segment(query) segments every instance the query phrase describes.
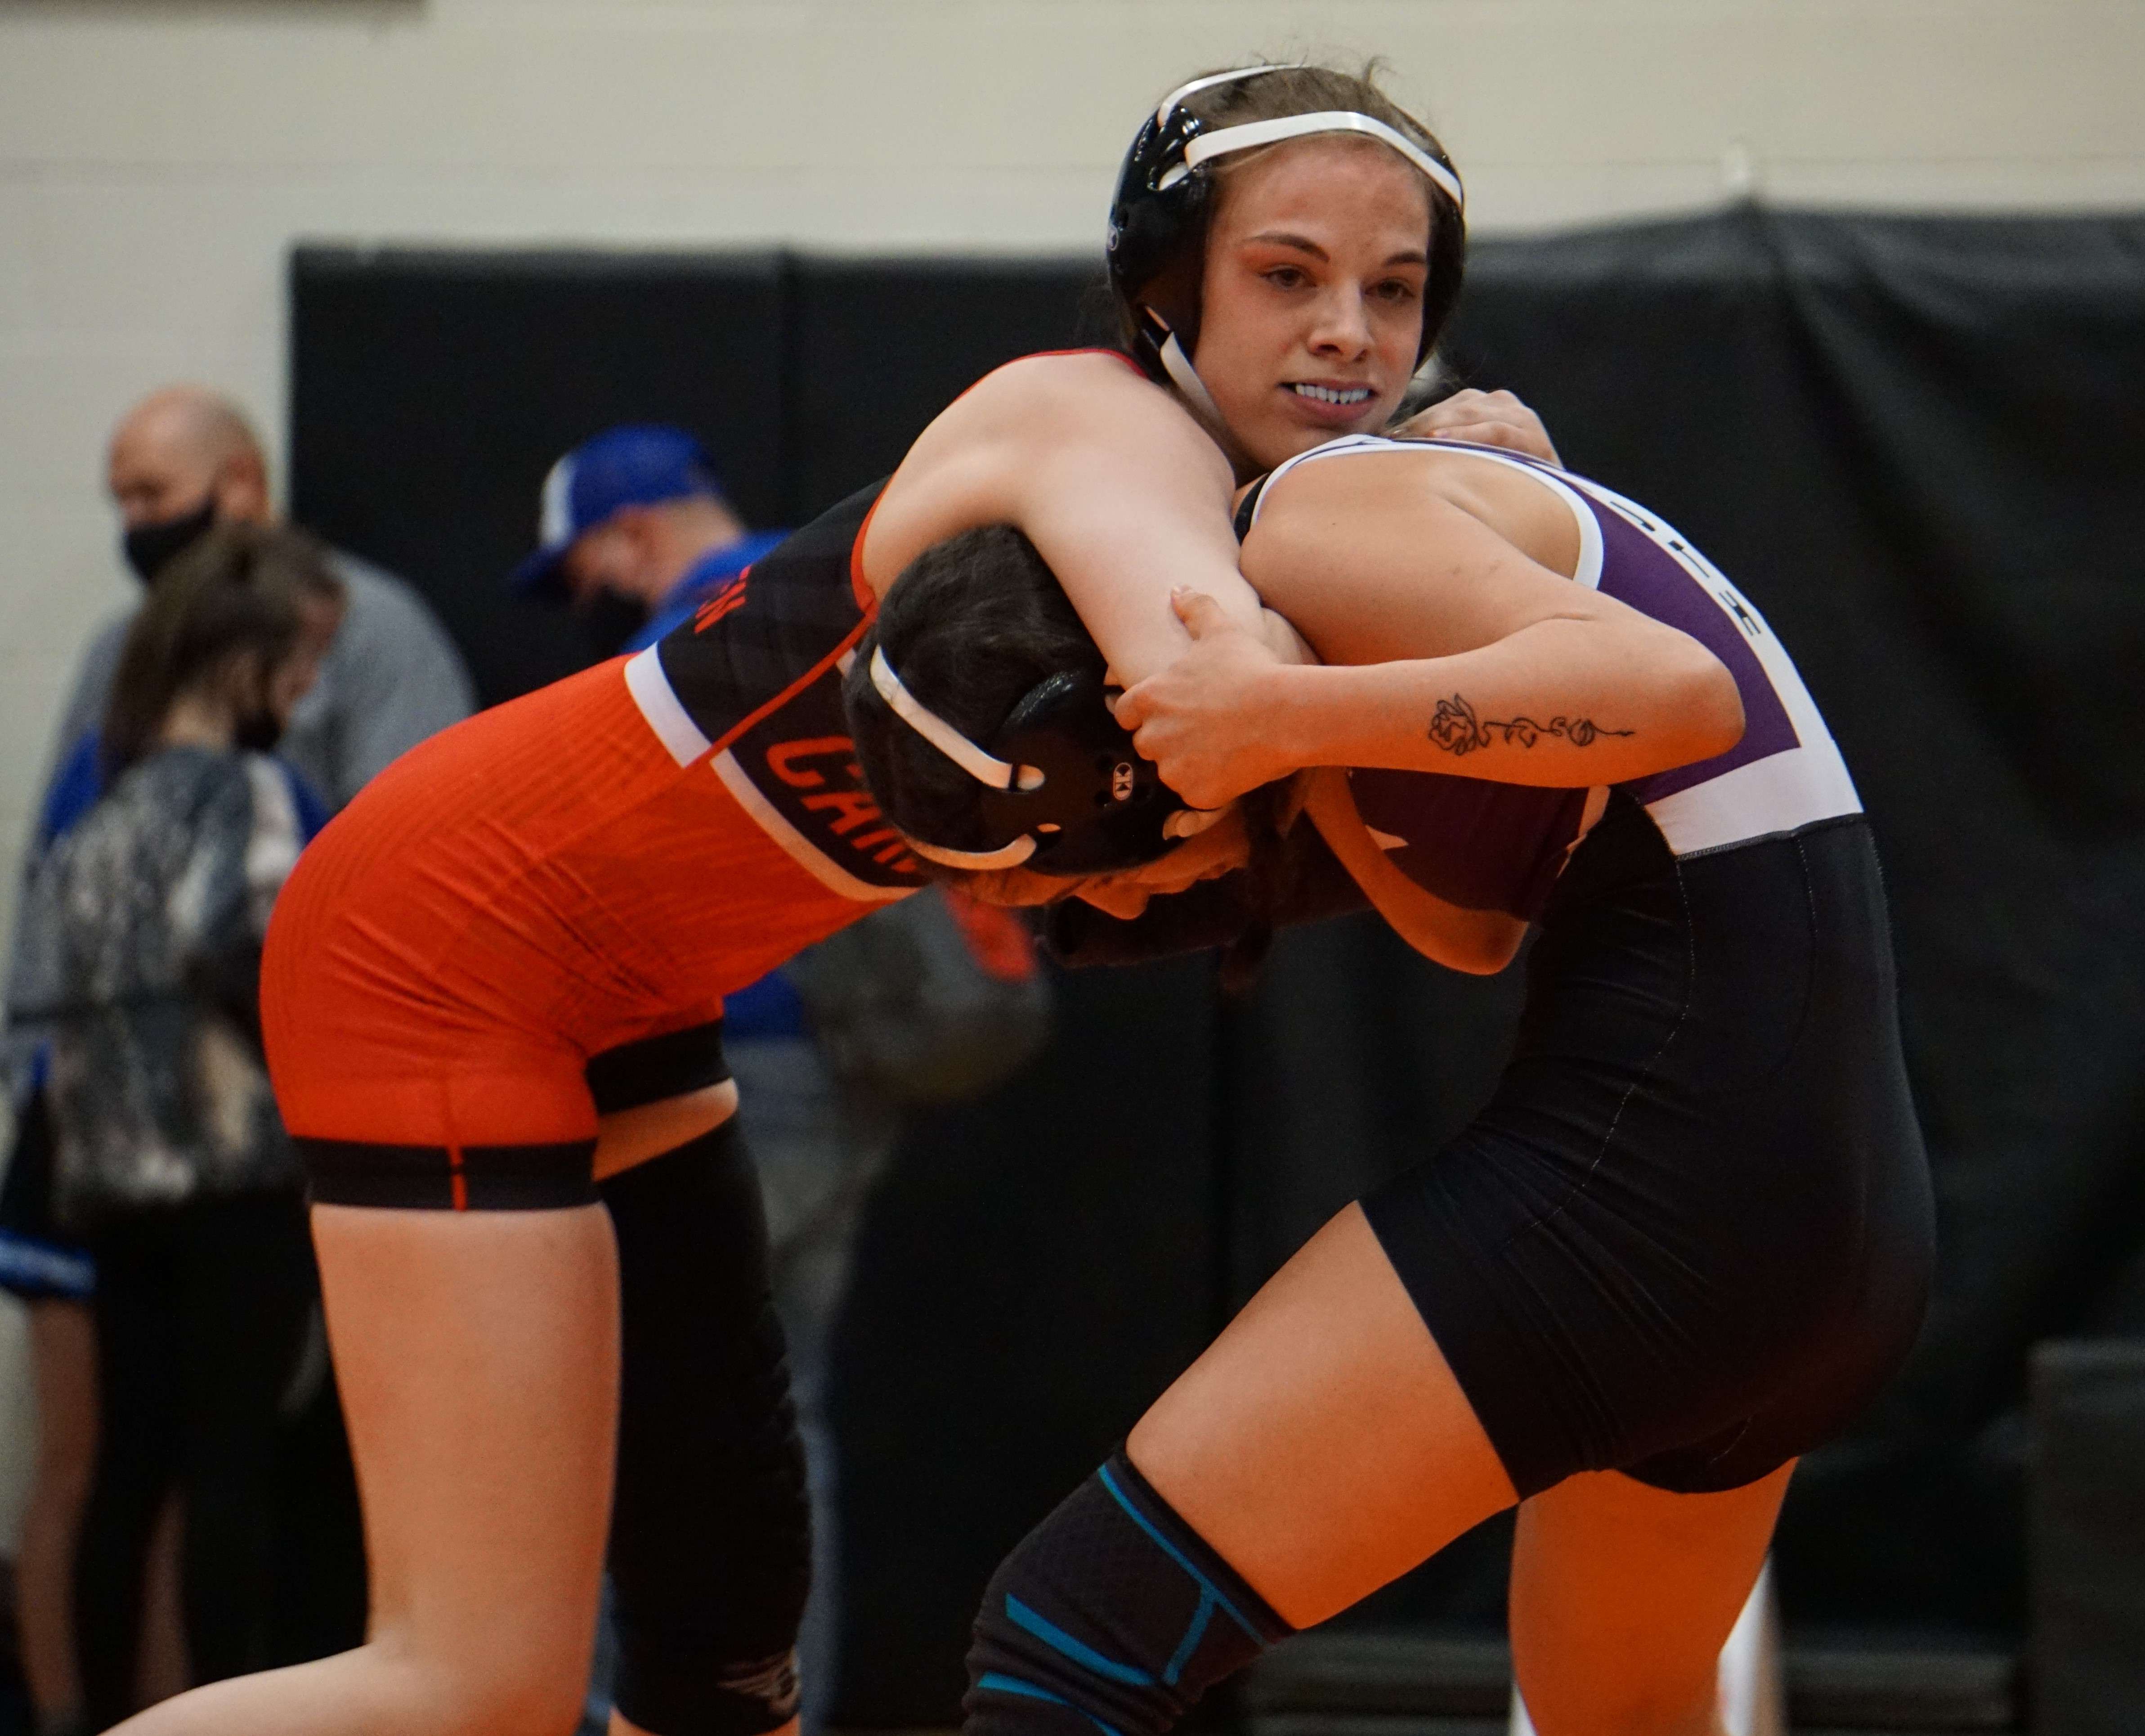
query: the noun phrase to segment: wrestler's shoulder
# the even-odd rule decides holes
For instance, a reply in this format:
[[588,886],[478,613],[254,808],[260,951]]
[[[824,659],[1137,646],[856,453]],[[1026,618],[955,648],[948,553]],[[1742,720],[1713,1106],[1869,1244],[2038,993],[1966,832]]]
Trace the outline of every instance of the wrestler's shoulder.
[[958,403],[978,411],[1009,413],[1026,417],[1048,416],[1059,410],[1099,399],[1113,399],[1129,390],[1152,392],[1157,390],[1132,359],[1120,351],[1100,347],[1033,353],[1003,364],[977,381]]

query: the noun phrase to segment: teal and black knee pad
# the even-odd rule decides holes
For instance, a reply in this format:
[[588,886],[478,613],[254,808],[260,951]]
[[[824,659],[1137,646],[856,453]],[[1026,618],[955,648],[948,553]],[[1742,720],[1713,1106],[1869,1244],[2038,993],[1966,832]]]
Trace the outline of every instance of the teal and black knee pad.
[[1293,1629],[1169,1506],[1119,1451],[1013,1550],[993,1578],[974,1627],[964,1736],[1161,1736],[1208,1689]]

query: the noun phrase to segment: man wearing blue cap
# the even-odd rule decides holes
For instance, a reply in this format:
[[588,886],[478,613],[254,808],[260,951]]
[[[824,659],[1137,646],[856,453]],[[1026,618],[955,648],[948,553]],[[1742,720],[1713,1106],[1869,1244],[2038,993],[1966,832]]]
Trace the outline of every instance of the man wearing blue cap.
[[643,424],[617,426],[594,436],[558,460],[545,478],[541,496],[539,548],[515,569],[510,583],[524,594],[562,590],[580,604],[605,591],[643,606],[648,619],[622,649],[634,651],[651,644],[689,619],[712,592],[779,544],[787,532],[749,530],[725,500],[704,447],[692,435],[674,425]]

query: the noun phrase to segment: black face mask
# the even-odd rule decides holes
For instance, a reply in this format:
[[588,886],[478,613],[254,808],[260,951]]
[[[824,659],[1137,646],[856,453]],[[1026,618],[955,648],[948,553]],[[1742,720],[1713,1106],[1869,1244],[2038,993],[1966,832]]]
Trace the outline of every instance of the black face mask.
[[271,752],[281,739],[284,725],[274,711],[264,706],[242,714],[235,720],[232,745],[241,750],[262,754]]
[[246,672],[241,690],[233,695],[239,704],[232,724],[232,746],[239,750],[260,754],[273,752],[286,729],[271,703],[270,665],[257,658]]
[[212,491],[197,509],[164,520],[135,526],[126,530],[121,541],[126,562],[145,584],[152,582],[163,566],[196,542],[210,529],[215,520],[216,500]]
[[575,604],[575,611],[580,635],[600,659],[616,654],[633,634],[645,624],[649,614],[646,604],[602,587],[586,599]]

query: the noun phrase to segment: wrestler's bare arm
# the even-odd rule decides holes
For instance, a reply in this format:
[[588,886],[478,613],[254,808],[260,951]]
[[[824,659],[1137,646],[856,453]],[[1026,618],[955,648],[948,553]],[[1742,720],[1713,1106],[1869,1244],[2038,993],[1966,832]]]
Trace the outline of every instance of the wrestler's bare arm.
[[1213,598],[1226,616],[1257,630],[1262,618],[1257,598],[1240,575],[1230,517],[1232,475],[1215,445],[1167,395],[1110,355],[1084,353],[1026,358],[996,371],[941,414],[917,440],[880,500],[865,539],[862,560],[866,579],[880,594],[924,548],[964,530],[999,522],[1022,529],[1057,575],[1121,680],[1129,684],[1168,665],[1190,643],[1168,600],[1172,588],[1187,584]]
[[1392,929],[1419,953],[1449,968],[1472,974],[1494,974],[1515,957],[1528,927],[1524,921],[1500,911],[1466,908],[1447,902],[1409,879],[1391,861],[1362,821],[1345,772],[1329,768],[1312,772],[1308,781],[1305,813],[1336,858]]
[[1544,567],[1436,486],[1421,460],[1396,454],[1302,466],[1277,485],[1243,551],[1243,570],[1264,598],[1296,625],[1329,668],[1287,668],[1195,599],[1178,602],[1198,639],[1192,653],[1126,694],[1118,712],[1172,788],[1207,806],[1303,766],[1372,766],[1463,773],[1491,780],[1565,788],[1614,783],[1710,757],[1733,745],[1744,727],[1739,699],[1728,671],[1698,642]]

